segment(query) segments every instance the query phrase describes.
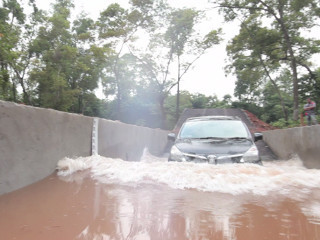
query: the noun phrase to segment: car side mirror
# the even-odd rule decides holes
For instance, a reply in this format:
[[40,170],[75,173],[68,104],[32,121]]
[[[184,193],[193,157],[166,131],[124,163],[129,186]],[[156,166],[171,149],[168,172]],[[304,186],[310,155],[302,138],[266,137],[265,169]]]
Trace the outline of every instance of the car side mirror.
[[175,141],[176,137],[175,133],[169,133],[167,137],[168,137],[168,140]]
[[263,134],[258,132],[259,133],[254,133],[254,141],[262,140],[263,138]]

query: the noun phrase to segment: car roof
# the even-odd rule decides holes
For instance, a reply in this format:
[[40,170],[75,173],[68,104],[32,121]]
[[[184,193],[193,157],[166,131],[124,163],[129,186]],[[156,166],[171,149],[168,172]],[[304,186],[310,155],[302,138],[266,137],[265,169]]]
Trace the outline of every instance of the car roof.
[[238,117],[230,116],[201,116],[199,117],[195,117],[189,118],[185,121],[187,122],[188,121],[195,121],[212,120],[236,120],[240,121],[242,120]]

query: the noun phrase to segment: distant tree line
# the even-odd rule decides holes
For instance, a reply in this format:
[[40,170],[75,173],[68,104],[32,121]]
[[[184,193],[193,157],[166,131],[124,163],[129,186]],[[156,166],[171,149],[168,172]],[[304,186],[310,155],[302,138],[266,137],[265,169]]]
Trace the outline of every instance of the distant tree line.
[[[242,108],[252,112],[266,122],[285,126],[297,121],[302,110],[303,101],[309,96],[320,104],[320,71],[313,59],[320,54],[320,37],[309,37],[308,32],[320,29],[320,4],[318,0],[263,0],[211,0],[212,7],[219,9],[227,21],[240,21],[239,33],[229,42],[227,49],[229,60],[225,72],[237,76],[235,96],[226,95],[219,101],[212,88],[213,96],[206,96],[200,93],[192,94],[186,91],[180,91],[180,83],[199,58],[209,49],[221,42],[224,32],[212,23],[212,30],[205,33],[199,31],[199,25],[205,21],[206,12],[187,8],[173,8],[164,0],[129,0],[129,7],[123,7],[116,3],[108,5],[102,10],[98,19],[93,21],[85,12],[74,17],[74,4],[72,0],[56,0],[48,12],[39,9],[35,1],[2,0],[0,7],[0,99],[41,107],[122,121],[128,123],[156,128],[171,129],[184,108]],[[98,98],[95,93],[99,86],[103,89],[104,99]],[[220,81],[213,76],[211,81]]]

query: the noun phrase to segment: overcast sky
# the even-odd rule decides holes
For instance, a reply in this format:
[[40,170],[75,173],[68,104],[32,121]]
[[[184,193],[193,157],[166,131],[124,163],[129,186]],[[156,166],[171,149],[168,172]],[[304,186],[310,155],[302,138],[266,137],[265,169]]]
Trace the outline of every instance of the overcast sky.
[[[226,57],[226,50],[225,50],[227,42],[237,33],[237,28],[234,27],[234,24],[223,24],[224,40],[221,44],[215,46],[199,59],[197,61],[192,69],[184,76],[180,86],[180,90],[187,90],[192,93],[201,93],[207,95],[217,95],[220,100],[224,95],[229,94],[233,96],[235,77],[230,75],[226,77],[224,70]],[[74,10],[77,12],[83,11],[89,14],[92,18],[96,19],[103,10],[110,4],[116,2],[121,5],[126,3],[128,0],[120,0],[116,1],[110,0],[75,0],[76,9]],[[213,6],[208,4],[208,0],[168,0],[175,7],[191,7],[199,9],[204,9]],[[209,27],[215,29],[222,26],[222,17],[216,14],[215,10],[211,10],[209,16],[208,22],[204,27]],[[42,0],[36,0],[38,7],[42,9],[49,9],[49,4],[55,1],[53,0],[46,1]]]

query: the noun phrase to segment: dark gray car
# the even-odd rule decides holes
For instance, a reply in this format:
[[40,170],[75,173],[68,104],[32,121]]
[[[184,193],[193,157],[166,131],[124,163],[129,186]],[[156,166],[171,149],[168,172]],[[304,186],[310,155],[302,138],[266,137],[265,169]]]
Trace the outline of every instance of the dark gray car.
[[168,161],[193,162],[205,162],[214,164],[225,163],[256,163],[261,164],[261,159],[257,148],[254,142],[261,139],[263,134],[255,133],[253,138],[244,122],[237,118],[225,116],[203,116],[205,117],[188,118],[182,126],[177,136],[171,132],[168,136],[169,139],[175,141],[171,149]]

